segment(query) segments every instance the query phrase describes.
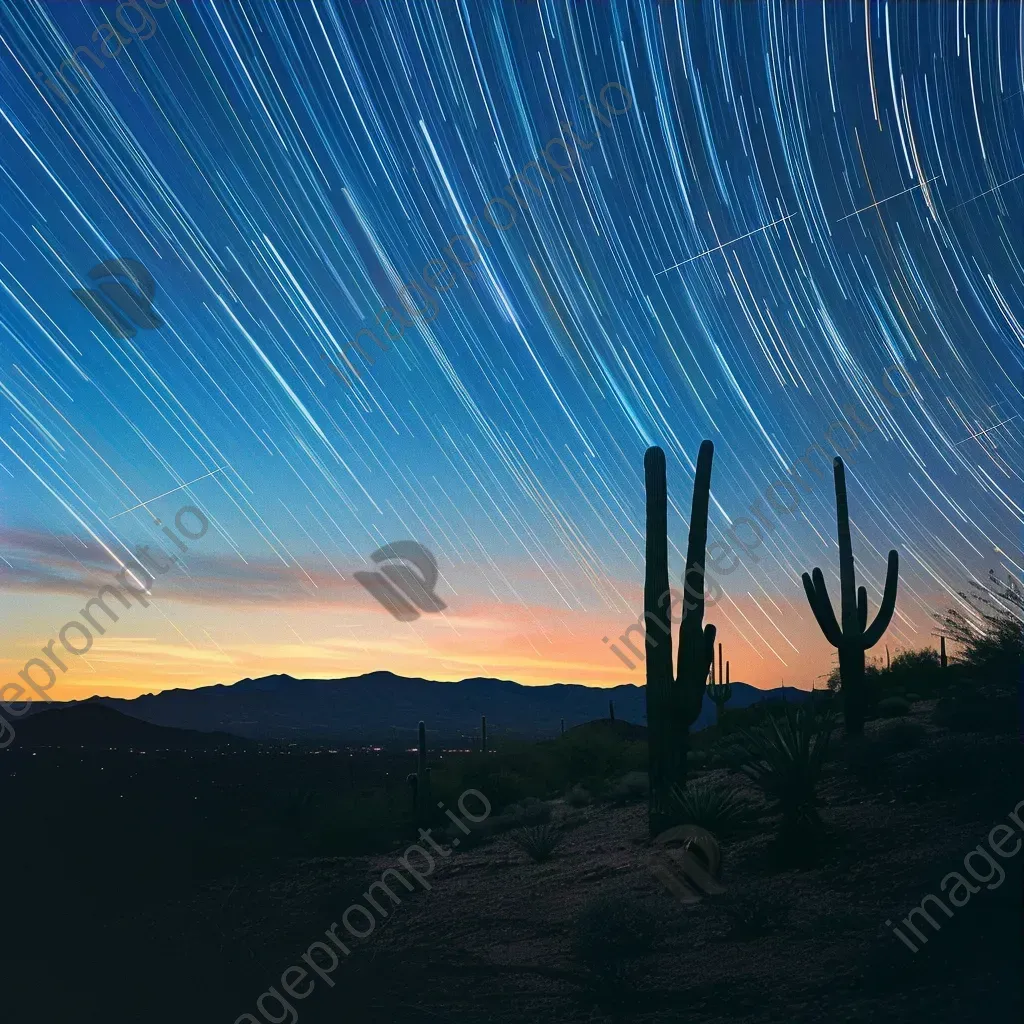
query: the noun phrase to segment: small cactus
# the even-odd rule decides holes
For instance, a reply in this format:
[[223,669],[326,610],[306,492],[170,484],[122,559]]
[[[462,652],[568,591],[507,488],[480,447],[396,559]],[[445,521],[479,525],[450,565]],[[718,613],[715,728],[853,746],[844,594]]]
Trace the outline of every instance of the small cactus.
[[415,805],[417,816],[420,820],[425,821],[431,816],[432,804],[430,769],[427,765],[427,752],[425,723],[420,720],[419,725],[417,773],[410,778],[415,778],[415,783],[413,787]]
[[[711,678],[706,690],[710,698],[716,705],[716,724],[720,724],[724,706],[731,697],[731,688],[729,662],[725,662],[725,679],[716,684],[715,679],[714,664],[711,665]],[[721,645],[719,645],[719,661],[720,667],[719,672],[721,677]]]
[[840,555],[841,627],[835,616],[821,569],[815,568],[812,575],[804,573],[802,577],[804,589],[818,624],[828,641],[838,649],[845,731],[849,735],[862,735],[866,708],[865,651],[876,645],[888,627],[894,612],[897,592],[899,559],[897,550],[890,550],[882,601],[877,615],[869,627],[866,588],[856,586],[844,466],[842,459],[837,457],[833,460],[837,513],[838,540]]

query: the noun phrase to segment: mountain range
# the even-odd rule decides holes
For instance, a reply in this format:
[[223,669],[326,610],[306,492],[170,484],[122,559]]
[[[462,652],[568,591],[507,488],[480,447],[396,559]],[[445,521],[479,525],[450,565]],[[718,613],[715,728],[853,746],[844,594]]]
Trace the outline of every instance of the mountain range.
[[[354,677],[334,679],[297,679],[285,674],[189,689],[173,689],[129,699],[102,697],[89,700],[150,724],[205,733],[220,732],[249,739],[280,742],[381,743],[414,744],[419,720],[424,720],[432,744],[478,741],[481,716],[486,715],[491,738],[543,739],[558,736],[563,719],[566,729],[585,722],[609,717],[609,700],[613,701],[616,719],[646,726],[645,687],[629,684],[612,687],[590,687],[578,684],[528,685],[492,678],[470,678],[455,682],[439,682],[380,671]],[[762,690],[742,682],[733,682],[729,708],[743,708],[762,700],[802,700],[807,693],[793,688]],[[715,722],[716,708],[707,695],[693,729],[699,730]]]

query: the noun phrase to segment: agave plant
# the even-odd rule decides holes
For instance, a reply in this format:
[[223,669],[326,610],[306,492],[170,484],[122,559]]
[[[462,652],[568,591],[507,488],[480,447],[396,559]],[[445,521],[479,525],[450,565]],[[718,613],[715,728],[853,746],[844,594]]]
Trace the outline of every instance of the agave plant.
[[532,827],[522,828],[512,834],[511,839],[514,845],[521,849],[536,863],[541,863],[549,859],[564,837],[563,833],[550,823],[545,823]]
[[816,713],[812,705],[794,709],[787,706],[785,716],[770,715],[761,726],[741,732],[735,739],[733,767],[756,783],[782,813],[784,830],[799,825],[817,826],[820,822],[816,808],[818,802],[816,790],[836,719],[832,713]]
[[756,817],[757,811],[753,803],[734,788],[701,781],[688,783],[685,789],[677,786],[672,791],[677,814],[682,824],[698,826],[721,838],[744,827]]

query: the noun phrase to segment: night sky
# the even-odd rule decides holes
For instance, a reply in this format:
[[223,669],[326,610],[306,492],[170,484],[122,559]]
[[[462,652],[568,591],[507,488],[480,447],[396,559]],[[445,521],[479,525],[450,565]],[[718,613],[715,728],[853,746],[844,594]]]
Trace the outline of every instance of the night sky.
[[[799,575],[820,564],[836,601],[838,558],[831,470],[764,495],[813,444],[846,455],[855,559],[875,614],[890,547],[900,550],[900,591],[892,627],[871,655],[934,643],[932,614],[952,605],[970,577],[1021,568],[1020,403],[1024,354],[1024,5],[1016,3],[713,2],[169,2],[163,7],[0,0],[0,416],[2,675],[6,684],[144,544],[179,561],[154,583],[150,607],[133,606],[62,674],[52,696],[121,695],[277,673],[335,678],[380,668],[442,680],[489,674],[522,682],[643,683],[608,647],[641,612],[645,447],[667,451],[673,579],[681,574],[694,461],[701,439],[715,441],[710,539],[743,541],[709,609],[737,680],[819,687],[835,662],[804,598]],[[352,577],[382,544],[416,540],[436,557],[443,610],[397,621]],[[116,337],[72,294],[101,260],[135,259],[152,275],[159,326]],[[210,527],[183,552],[161,531],[186,504],[201,509]],[[57,67],[78,47],[82,74]]]

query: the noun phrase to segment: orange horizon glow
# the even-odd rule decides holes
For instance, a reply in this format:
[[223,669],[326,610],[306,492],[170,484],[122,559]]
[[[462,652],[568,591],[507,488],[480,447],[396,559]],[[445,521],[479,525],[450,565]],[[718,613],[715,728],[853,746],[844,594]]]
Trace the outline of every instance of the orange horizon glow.
[[[159,597],[155,590],[148,609],[133,605],[81,656],[69,656],[57,642],[53,649],[68,665],[47,694],[54,700],[79,700],[96,695],[128,698],[175,688],[189,689],[278,674],[301,678],[338,679],[379,671],[446,682],[481,676],[510,680],[526,685],[570,683],[599,687],[646,683],[642,638],[635,615],[625,612],[571,610],[540,604],[513,604],[452,598],[446,611],[403,623],[394,619],[358,587],[347,591],[343,600],[281,602],[197,597],[178,591]],[[733,679],[767,690],[783,684],[801,689],[822,688],[837,659],[799,594],[773,595],[787,631],[757,623],[762,605],[742,593],[708,609],[705,620],[716,623]],[[9,656],[0,660],[0,700],[24,700],[34,695],[16,692],[27,660],[42,656],[42,649],[82,603],[82,589],[73,593],[46,593],[33,602],[32,624],[22,624]],[[867,655],[884,661],[886,642],[893,654],[908,647],[932,644],[926,621],[899,623],[902,641],[890,635]],[[619,593],[634,592],[637,609],[643,603],[639,587],[620,586]],[[635,665],[631,670],[612,650],[612,644]],[[37,665],[29,674],[45,685],[45,677]],[[673,648],[678,644],[678,624],[673,631]]]

